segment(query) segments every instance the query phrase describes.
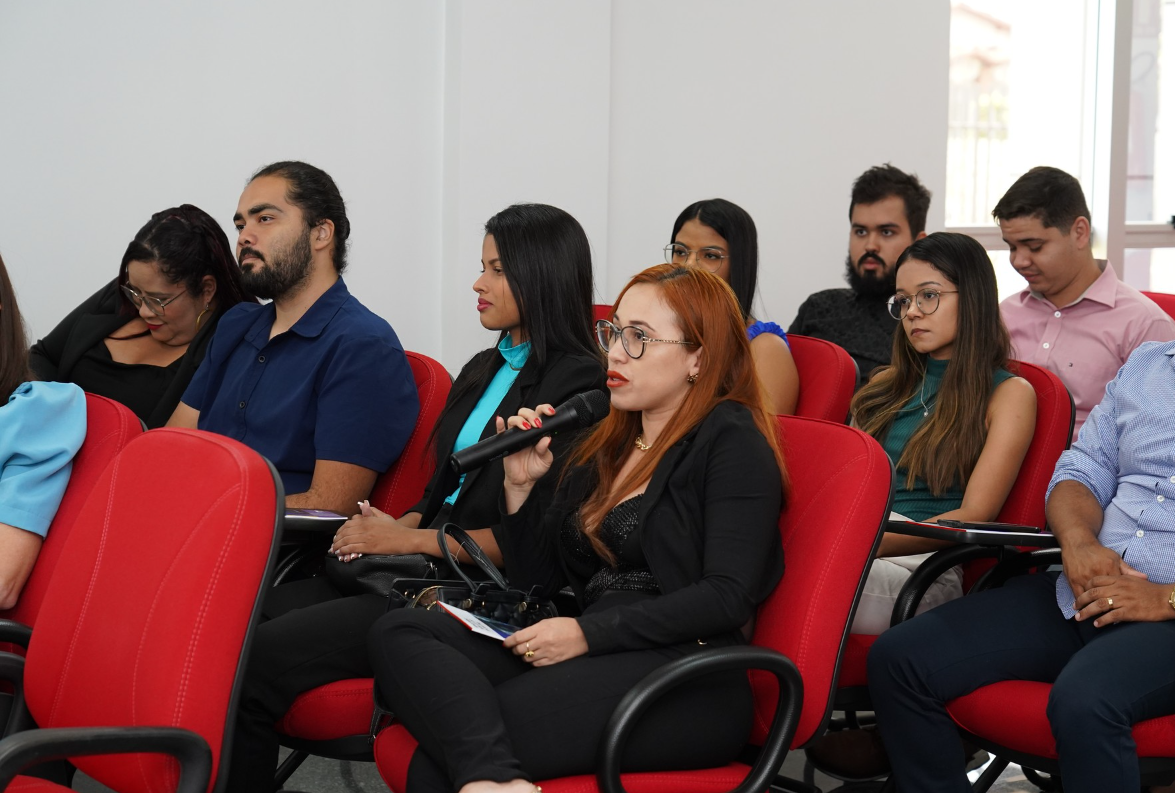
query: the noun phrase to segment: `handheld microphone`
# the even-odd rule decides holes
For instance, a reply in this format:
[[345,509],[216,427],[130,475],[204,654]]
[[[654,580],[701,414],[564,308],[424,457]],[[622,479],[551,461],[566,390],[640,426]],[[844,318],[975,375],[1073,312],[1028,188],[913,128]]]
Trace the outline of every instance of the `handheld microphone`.
[[462,474],[538,442],[543,437],[554,433],[577,430],[593,425],[601,420],[608,414],[610,407],[610,396],[602,390],[594,390],[575,395],[557,407],[554,416],[543,416],[543,426],[529,429],[511,428],[476,443],[450,455],[449,464],[456,473]]

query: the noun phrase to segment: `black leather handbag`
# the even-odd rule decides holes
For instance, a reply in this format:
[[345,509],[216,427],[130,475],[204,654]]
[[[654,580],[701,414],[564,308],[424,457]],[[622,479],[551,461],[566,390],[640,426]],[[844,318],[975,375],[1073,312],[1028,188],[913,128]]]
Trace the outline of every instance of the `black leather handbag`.
[[[441,552],[450,567],[459,574],[461,581],[439,581],[434,585],[421,588],[422,581],[405,581],[395,587],[396,593],[390,597],[389,608],[406,605],[428,608],[437,601],[460,608],[477,616],[522,628],[547,618],[558,616],[557,609],[550,600],[539,596],[536,591],[526,592],[510,587],[499,571],[485,555],[479,545],[458,526],[448,523],[438,530],[437,537]],[[448,546],[447,537],[453,537],[489,580],[475,583],[454,560]]]
[[325,559],[323,573],[334,588],[344,595],[377,594],[388,598],[395,590],[394,582],[404,579],[425,579],[434,580],[439,578],[438,566],[433,557],[423,554],[381,555],[364,555],[349,562],[342,562],[333,554],[328,553]]

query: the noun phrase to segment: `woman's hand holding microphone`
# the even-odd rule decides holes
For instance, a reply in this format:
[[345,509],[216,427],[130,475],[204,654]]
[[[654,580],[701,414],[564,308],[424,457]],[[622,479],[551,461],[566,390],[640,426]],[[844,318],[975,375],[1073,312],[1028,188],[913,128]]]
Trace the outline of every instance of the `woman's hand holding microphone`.
[[[526,500],[535,483],[550,470],[553,463],[553,455],[550,450],[551,436],[545,436],[537,442],[503,458],[505,503],[509,514],[516,512]],[[518,414],[504,421],[500,416],[496,420],[496,429],[499,434],[508,428],[529,429],[533,427],[541,428],[543,417],[549,417],[555,414],[555,407],[543,403],[533,410],[523,407]]]

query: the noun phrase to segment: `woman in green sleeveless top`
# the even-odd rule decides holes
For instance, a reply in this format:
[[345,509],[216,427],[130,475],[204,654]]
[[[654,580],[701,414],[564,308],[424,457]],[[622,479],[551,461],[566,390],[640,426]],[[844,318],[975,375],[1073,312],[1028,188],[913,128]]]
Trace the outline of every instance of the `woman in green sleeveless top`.
[[[1006,370],[1010,349],[1009,334],[1000,318],[995,275],[987,254],[978,242],[965,235],[939,232],[913,242],[896,263],[897,292],[890,302],[891,313],[902,322],[895,331],[892,365],[882,370],[856,395],[851,406],[854,424],[881,442],[897,471],[893,510],[911,520],[934,521],[943,518],[971,521],[994,520],[1015,481],[1033,434],[1037,401],[1031,384]],[[876,635],[887,628],[898,591],[921,561],[947,542],[886,533],[871,569],[851,632]],[[961,595],[961,579],[956,570],[937,581],[919,608],[919,612]]]

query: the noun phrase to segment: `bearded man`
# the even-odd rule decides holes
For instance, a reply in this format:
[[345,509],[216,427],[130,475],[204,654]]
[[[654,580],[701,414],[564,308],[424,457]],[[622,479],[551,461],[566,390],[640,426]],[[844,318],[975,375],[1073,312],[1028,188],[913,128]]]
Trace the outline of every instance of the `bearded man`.
[[889,364],[896,321],[888,312],[886,303],[895,293],[895,268],[898,257],[915,240],[925,236],[925,226],[931,195],[916,177],[887,164],[870,168],[853,183],[849,215],[851,224],[846,273],[849,288],[823,290],[807,297],[787,331],[830,341],[847,350],[857,364],[861,384],[866,383],[872,370]]
[[351,295],[342,279],[350,227],[341,193],[329,175],[307,163],[288,161],[265,166],[251,178],[240,198],[233,222],[238,230],[237,255],[247,289],[270,304],[240,304],[224,314],[206,354],[168,425],[206,430],[233,437],[267,457],[281,474],[288,507],[324,508],[349,516],[370,492],[377,476],[396,460],[413,429],[419,409],[417,393],[407,358],[393,329]]

